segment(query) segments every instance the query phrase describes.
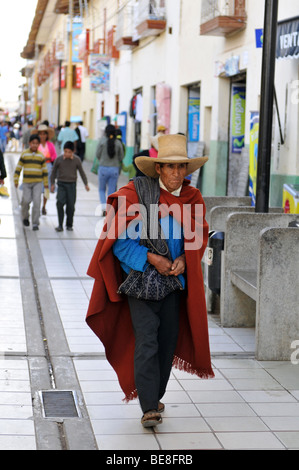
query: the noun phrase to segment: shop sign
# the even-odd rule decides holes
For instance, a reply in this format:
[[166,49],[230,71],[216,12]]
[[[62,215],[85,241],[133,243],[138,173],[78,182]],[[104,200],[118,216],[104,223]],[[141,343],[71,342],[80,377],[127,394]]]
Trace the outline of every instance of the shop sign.
[[241,153],[243,146],[244,148],[245,132],[245,120],[246,98],[246,92],[245,85],[234,85],[233,83],[232,88],[231,115],[231,153]]
[[198,142],[199,140],[200,118],[200,98],[198,97],[189,97],[188,104],[188,141],[191,142]]
[[279,22],[277,28],[277,37],[276,54],[276,58],[299,58],[299,18],[295,18],[283,22]]
[[255,207],[256,197],[256,185],[257,175],[258,153],[259,126],[259,112],[255,111],[250,113],[250,133],[249,156],[249,194],[251,198],[251,205]]

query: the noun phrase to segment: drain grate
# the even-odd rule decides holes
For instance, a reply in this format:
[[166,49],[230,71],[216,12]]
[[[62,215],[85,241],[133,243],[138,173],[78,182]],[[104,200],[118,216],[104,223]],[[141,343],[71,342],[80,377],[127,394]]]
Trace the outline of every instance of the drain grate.
[[45,418],[63,418],[80,417],[79,410],[77,404],[77,399],[75,391],[65,391],[51,390],[49,391],[41,391],[39,392],[43,409],[43,414]]

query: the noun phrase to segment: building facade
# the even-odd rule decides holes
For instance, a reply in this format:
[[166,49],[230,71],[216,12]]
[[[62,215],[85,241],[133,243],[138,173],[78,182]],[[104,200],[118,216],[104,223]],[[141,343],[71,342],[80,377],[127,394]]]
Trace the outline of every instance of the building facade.
[[[22,54],[34,66],[31,95],[33,116],[37,121],[46,119],[57,125],[62,124],[69,115],[74,122],[80,118],[88,129],[87,158],[92,161],[97,143],[109,121],[122,130],[127,149],[125,163],[130,164],[133,154],[150,146],[150,137],[156,133],[159,124],[163,124],[169,133],[181,132],[187,136],[189,156],[209,155],[209,161],[203,168],[196,183],[204,195],[242,195],[250,193],[254,203],[258,135],[262,57],[263,22],[265,2],[258,0],[85,0],[71,2],[63,0],[39,0],[38,5],[44,12],[42,19],[36,14],[28,42]],[[279,3],[279,43],[284,51],[291,45],[291,52],[276,60],[275,86],[277,99],[274,108],[270,200],[270,206],[281,206],[283,184],[299,184],[299,145],[298,138],[299,101],[298,50],[299,28],[295,2],[290,0]],[[73,54],[70,60],[70,46]]]

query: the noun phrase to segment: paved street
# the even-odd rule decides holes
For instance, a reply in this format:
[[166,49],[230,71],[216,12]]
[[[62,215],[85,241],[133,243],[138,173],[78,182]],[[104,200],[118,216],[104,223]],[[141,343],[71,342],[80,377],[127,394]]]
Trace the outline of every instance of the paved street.
[[[77,200],[73,232],[56,233],[57,220],[55,195],[51,194],[47,207],[48,214],[40,218],[40,231],[33,232],[32,227],[24,228],[21,221],[19,204],[21,192],[12,186],[12,173],[19,154],[4,154],[9,177],[6,182],[11,198],[0,198],[0,449],[25,450],[45,449],[96,450],[134,450],[235,449],[299,449],[299,366],[288,362],[257,362],[254,358],[255,339],[253,328],[222,328],[217,316],[209,315],[209,325],[212,360],[216,377],[211,380],[202,380],[174,369],[164,399],[166,406],[163,424],[154,429],[145,429],[140,425],[141,411],[137,401],[125,404],[116,376],[105,358],[103,347],[84,322],[93,282],[86,273],[103,221],[98,203],[97,177],[90,173],[90,162],[84,163],[91,190],[87,193],[79,176],[77,188]],[[44,417],[45,408],[42,404],[42,391],[62,391],[72,391],[77,414],[74,418],[66,415],[66,405]],[[123,175],[119,184],[125,184],[127,180]]]

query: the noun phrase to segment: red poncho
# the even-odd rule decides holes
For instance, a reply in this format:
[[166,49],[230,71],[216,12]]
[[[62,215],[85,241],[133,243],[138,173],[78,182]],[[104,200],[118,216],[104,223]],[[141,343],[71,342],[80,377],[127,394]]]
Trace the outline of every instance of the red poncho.
[[[123,282],[119,260],[114,256],[112,248],[114,241],[125,229],[130,221],[137,217],[132,211],[128,214],[128,207],[139,203],[133,181],[128,184],[109,197],[107,202],[108,210],[107,218],[88,269],[87,274],[95,279],[86,319],[87,324],[99,338],[104,345],[107,359],[117,373],[118,379],[127,401],[137,397],[137,393],[134,378],[134,352],[135,340],[127,298],[117,293],[118,286]],[[189,181],[185,180],[179,197],[174,196],[161,188],[159,204],[162,217],[164,208],[176,204],[182,210],[187,207],[191,215],[192,227],[192,233],[197,226],[197,233],[202,232],[201,248],[192,249],[185,239],[186,268],[187,276],[186,290],[182,294],[181,299],[179,337],[172,366],[204,378],[212,378],[214,374],[211,366],[206,305],[201,265],[201,261],[208,239],[208,226],[203,216],[199,223],[195,216],[195,205],[202,204],[205,212],[204,201],[199,191],[189,185]],[[177,211],[173,211],[173,216],[177,218]],[[124,197],[121,204],[119,197]]]

